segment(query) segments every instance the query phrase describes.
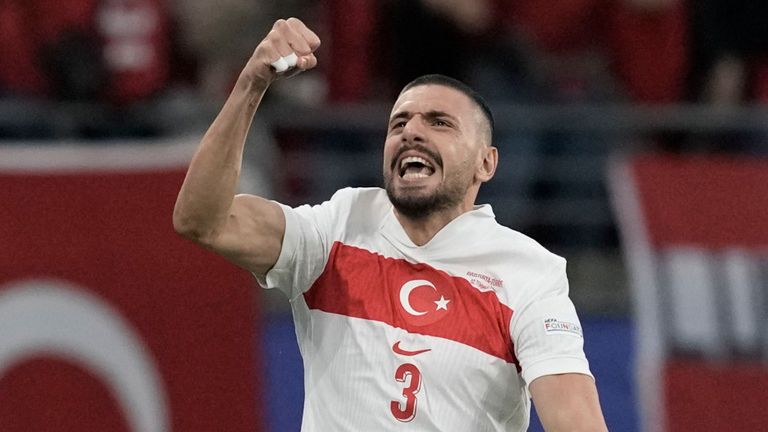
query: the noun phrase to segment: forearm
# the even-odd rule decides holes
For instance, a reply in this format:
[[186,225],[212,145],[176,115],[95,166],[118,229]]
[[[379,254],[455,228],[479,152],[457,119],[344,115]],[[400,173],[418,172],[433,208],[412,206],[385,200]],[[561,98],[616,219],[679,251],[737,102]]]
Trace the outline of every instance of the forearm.
[[544,428],[548,432],[603,432],[607,431],[601,408],[597,391],[593,379],[586,375],[571,373],[567,374],[543,376],[534,380],[530,387],[531,394],[538,414]]
[[[313,53],[320,45],[320,39],[297,18],[277,20],[272,29],[256,48],[240,75],[232,92],[218,115],[204,136],[192,160],[175,205],[173,219],[174,227],[178,233],[222,255],[236,264],[262,275],[275,263],[281,250],[285,221],[281,208],[276,203],[250,195],[235,196],[241,168],[245,140],[254,115],[266,90],[273,81],[281,77],[287,78],[296,73],[314,68],[318,62]],[[283,74],[278,77],[278,66],[273,66],[280,59],[283,65],[278,64]],[[284,65],[295,69],[288,72]]]
[[192,160],[174,208],[174,226],[179,233],[190,238],[203,239],[214,234],[217,228],[225,223],[236,192],[241,168],[244,143],[254,115],[265,92],[267,85],[257,85],[245,77],[241,76],[220,112],[204,136]]

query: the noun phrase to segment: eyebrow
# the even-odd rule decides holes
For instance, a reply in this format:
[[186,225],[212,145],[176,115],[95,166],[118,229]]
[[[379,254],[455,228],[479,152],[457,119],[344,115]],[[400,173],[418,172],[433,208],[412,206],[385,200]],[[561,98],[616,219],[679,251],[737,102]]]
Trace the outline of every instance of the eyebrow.
[[[423,114],[428,119],[443,118],[447,118],[451,120],[456,123],[458,123],[458,119],[450,114],[446,112],[437,110],[431,110]],[[390,125],[394,120],[406,118],[407,119],[411,117],[412,113],[408,111],[401,111],[391,117],[389,121]]]

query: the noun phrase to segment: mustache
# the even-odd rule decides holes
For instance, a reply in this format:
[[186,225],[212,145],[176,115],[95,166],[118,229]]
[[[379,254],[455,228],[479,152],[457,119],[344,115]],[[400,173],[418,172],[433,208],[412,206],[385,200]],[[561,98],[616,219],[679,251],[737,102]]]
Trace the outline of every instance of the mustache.
[[402,154],[408,151],[413,150],[423,153],[427,155],[441,168],[443,164],[442,159],[439,154],[423,145],[418,143],[411,144],[407,144],[403,146],[399,149],[395,155],[392,160],[390,169],[393,170],[395,169],[397,162],[400,158]]

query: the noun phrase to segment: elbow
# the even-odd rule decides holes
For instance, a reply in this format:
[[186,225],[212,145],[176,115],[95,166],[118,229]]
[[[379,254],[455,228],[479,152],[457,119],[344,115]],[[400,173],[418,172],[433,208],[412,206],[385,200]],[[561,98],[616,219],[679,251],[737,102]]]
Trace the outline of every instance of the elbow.
[[205,235],[208,231],[193,217],[174,210],[173,219],[173,227],[176,233],[185,238],[194,241],[195,243],[204,244],[206,239],[210,236]]
[[190,220],[190,219],[174,213],[173,218],[173,227],[176,233],[185,238],[192,239],[199,236],[199,230],[196,229],[194,224]]

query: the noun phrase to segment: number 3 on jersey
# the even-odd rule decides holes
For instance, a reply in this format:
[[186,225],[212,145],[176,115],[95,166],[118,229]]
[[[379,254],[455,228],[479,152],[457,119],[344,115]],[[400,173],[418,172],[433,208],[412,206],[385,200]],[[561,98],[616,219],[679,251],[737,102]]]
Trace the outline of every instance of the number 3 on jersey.
[[395,373],[395,380],[406,385],[403,389],[402,394],[405,399],[404,403],[400,401],[391,401],[390,407],[392,415],[398,420],[404,422],[409,422],[415,417],[417,404],[416,394],[419,392],[421,384],[421,372],[414,364],[406,363],[399,366]]

